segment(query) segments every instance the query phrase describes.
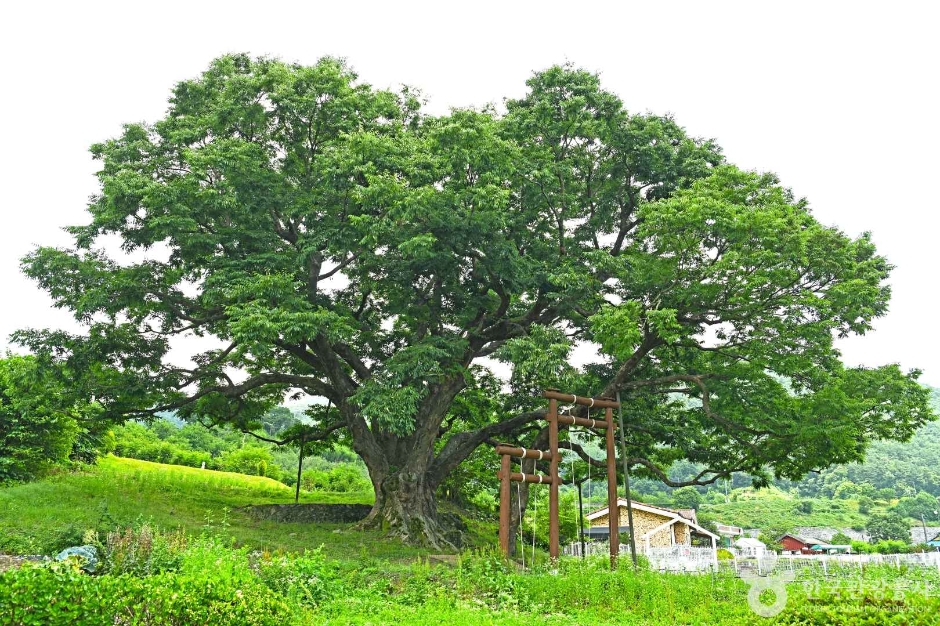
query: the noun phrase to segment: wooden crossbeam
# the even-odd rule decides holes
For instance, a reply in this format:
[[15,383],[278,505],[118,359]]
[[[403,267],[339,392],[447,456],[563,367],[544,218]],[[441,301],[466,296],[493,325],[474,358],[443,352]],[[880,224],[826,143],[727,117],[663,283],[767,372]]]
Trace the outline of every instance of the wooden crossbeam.
[[572,394],[564,394],[554,389],[550,389],[543,392],[542,396],[551,400],[556,400],[570,404],[572,403],[590,407],[603,408],[618,408],[619,404],[614,400],[603,398],[593,398],[577,396]]
[[541,460],[551,460],[552,456],[550,452],[546,451],[516,447],[505,445],[497,445],[495,450],[498,454],[521,458]]
[[558,421],[560,424],[575,425],[592,428],[606,429],[610,427],[610,422],[606,420],[597,420],[589,418],[584,418],[568,415],[558,415]]
[[[513,473],[515,472],[509,474],[509,480],[512,482],[521,482],[537,484],[543,484],[552,485],[552,477],[542,474]],[[558,481],[554,483],[557,485]]]

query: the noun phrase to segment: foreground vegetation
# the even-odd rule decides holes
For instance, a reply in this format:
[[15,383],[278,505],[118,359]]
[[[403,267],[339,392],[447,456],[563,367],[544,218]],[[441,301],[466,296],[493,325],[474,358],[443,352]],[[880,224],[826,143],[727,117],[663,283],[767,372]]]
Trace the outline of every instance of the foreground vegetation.
[[[453,623],[466,624],[768,624],[748,607],[748,582],[724,575],[674,575],[624,568],[611,573],[604,559],[564,559],[557,571],[539,570],[522,572],[489,552],[464,555],[451,567],[421,561],[395,564],[382,559],[364,558],[355,563],[328,559],[318,550],[293,555],[231,547],[210,533],[189,540],[150,534],[147,526],[109,535],[101,546],[106,558],[101,575],[82,574],[75,563],[29,565],[0,574],[0,624],[99,623],[178,624],[182,623],[299,624]],[[934,624],[940,601],[918,589],[901,593],[916,577],[892,568],[852,582],[852,593],[805,588],[797,582],[791,585],[786,609],[768,623],[791,624],[824,624],[889,623],[894,617],[906,624]]]
[[[755,616],[747,603],[749,583],[727,575],[675,575],[625,568],[611,573],[604,559],[564,559],[556,572],[546,569],[542,552],[536,568],[522,571],[491,553],[495,528],[472,520],[470,539],[479,547],[446,560],[371,532],[352,530],[349,525],[257,522],[238,509],[246,504],[292,502],[293,490],[272,479],[104,456],[97,466],[31,483],[0,487],[0,552],[52,554],[66,545],[93,544],[103,559],[93,576],[68,563],[29,564],[0,573],[0,624],[103,623],[375,624],[380,623],[437,624],[447,622],[466,624],[739,624],[762,623],[822,624],[887,623],[894,617],[907,624],[931,624],[940,608],[940,601],[923,593],[940,585],[940,572],[870,567],[860,574],[846,573],[851,589],[807,587],[799,580],[790,584],[787,609],[771,621]],[[352,502],[350,494],[304,494],[304,502]]]

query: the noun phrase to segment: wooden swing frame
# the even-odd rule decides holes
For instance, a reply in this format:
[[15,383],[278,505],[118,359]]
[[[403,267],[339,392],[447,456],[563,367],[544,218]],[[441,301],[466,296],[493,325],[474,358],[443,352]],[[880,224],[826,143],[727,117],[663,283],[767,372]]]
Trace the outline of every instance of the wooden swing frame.
[[[621,405],[615,400],[603,398],[586,398],[549,389],[543,392],[542,396],[550,401],[546,419],[549,425],[549,450],[535,450],[498,444],[495,451],[501,456],[500,483],[500,510],[499,533],[500,548],[505,556],[509,559],[510,517],[510,486],[512,482],[549,485],[549,555],[552,562],[557,562],[559,555],[559,489],[561,482],[558,470],[560,458],[559,449],[559,424],[576,425],[605,430],[606,460],[608,487],[608,519],[611,569],[616,569],[619,556],[619,509],[617,501],[616,457],[615,450],[613,409]],[[513,457],[521,459],[549,460],[550,464],[550,475],[517,473],[511,472],[511,462]],[[566,403],[605,409],[605,420],[600,420],[558,414],[558,401]]]

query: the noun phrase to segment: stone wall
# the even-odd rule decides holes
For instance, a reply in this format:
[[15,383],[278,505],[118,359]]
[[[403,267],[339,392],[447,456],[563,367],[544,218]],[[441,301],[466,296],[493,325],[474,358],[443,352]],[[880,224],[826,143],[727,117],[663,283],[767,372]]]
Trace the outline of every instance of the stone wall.
[[263,505],[249,506],[242,509],[250,518],[257,520],[267,520],[281,522],[312,522],[351,523],[359,521],[365,518],[371,510],[371,505],[351,504],[274,504],[272,505]]
[[691,545],[691,538],[689,534],[689,528],[685,523],[677,522],[673,527],[675,530],[676,544],[685,545]]
[[[841,532],[846,535],[852,540],[863,541],[870,541],[870,536],[866,531],[857,531],[851,528],[817,527],[797,527],[791,533],[803,537],[810,537],[818,539],[822,541],[829,542],[836,533]],[[920,529],[918,539],[922,541],[923,533]],[[928,534],[931,527],[928,526]],[[940,532],[940,527],[937,531]]]
[[[662,525],[669,521],[668,517],[633,508],[633,523],[636,527],[633,532],[638,544],[642,543],[645,547],[646,542],[641,537],[658,526]],[[672,528],[664,528],[650,537],[650,547],[666,548],[672,545]],[[686,543],[686,525],[680,521],[672,525],[676,528],[676,543]],[[627,507],[623,506],[620,509],[620,526],[630,526],[627,516]],[[607,526],[607,515],[605,514],[591,521],[591,526]],[[682,539],[680,540],[679,528],[682,528]]]
[[[634,508],[633,513],[635,527],[634,535],[638,544],[638,550],[641,543],[645,548],[645,540],[641,539],[645,534],[667,522],[670,518]],[[688,544],[689,539],[687,531],[688,526],[679,520],[673,525],[657,532],[650,537],[650,547],[668,547],[673,545],[672,534],[674,527],[676,534],[676,544]],[[608,523],[608,515],[606,514],[591,521],[592,526],[599,526],[606,527]],[[620,510],[620,526],[629,526],[627,508],[622,506]]]

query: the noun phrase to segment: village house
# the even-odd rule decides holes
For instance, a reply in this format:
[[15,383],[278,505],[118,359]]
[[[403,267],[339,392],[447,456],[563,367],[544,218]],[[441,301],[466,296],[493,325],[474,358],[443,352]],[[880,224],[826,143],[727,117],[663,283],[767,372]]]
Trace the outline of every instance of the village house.
[[[651,548],[668,548],[676,546],[692,546],[693,542],[708,545],[715,551],[719,536],[698,525],[695,511],[690,509],[677,511],[633,501],[632,504],[635,529],[634,537],[638,552],[649,552]],[[609,537],[609,508],[605,507],[585,516],[591,525],[585,529],[585,538],[607,541]],[[621,542],[627,543],[630,529],[628,521],[627,500],[619,498],[618,502]]]
[[733,545],[737,549],[740,556],[762,558],[767,555],[767,548],[764,543],[755,538],[747,537],[743,537],[736,540]]
[[788,533],[776,539],[782,548],[784,554],[820,554],[821,550],[814,549],[814,546],[825,544],[825,542],[815,537],[806,537]]
[[716,524],[717,532],[722,539],[721,543],[725,547],[732,547],[733,542],[744,535],[744,530],[742,527],[719,523]]

